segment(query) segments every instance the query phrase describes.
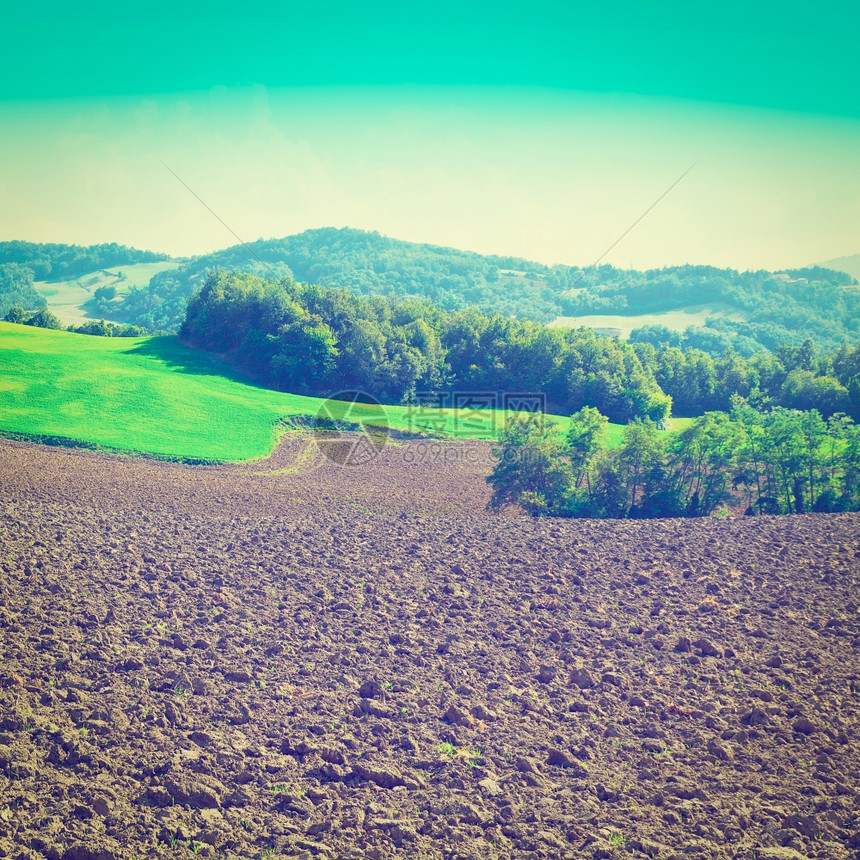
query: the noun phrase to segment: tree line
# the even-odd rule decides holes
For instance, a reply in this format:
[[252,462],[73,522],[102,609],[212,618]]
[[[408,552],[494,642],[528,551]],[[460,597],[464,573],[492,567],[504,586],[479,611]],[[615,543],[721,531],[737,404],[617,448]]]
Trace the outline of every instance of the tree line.
[[653,376],[664,392],[672,398],[674,415],[697,416],[709,411],[729,411],[734,396],[741,396],[761,410],[774,405],[803,410],[816,409],[826,418],[841,411],[860,422],[860,345],[843,345],[829,352],[820,352],[811,338],[798,345],[781,344],[772,351],[761,351],[746,359],[730,348],[715,358],[702,350],[678,347],[664,342],[657,346],[650,342],[637,342],[633,345],[640,362]]
[[103,320],[94,320],[85,322],[78,326],[71,325],[64,326],[58,317],[45,307],[33,312],[27,311],[17,306],[9,309],[3,317],[3,321],[36,327],[57,330],[63,330],[74,333],[107,337],[140,337],[149,334],[145,329],[132,325],[122,325]]
[[[144,251],[115,243],[86,246],[52,243],[35,243],[18,240],[0,242],[0,265],[12,263],[20,265],[32,271],[32,278],[38,281],[67,279],[92,272],[121,265],[168,260],[170,256],[150,251]],[[33,306],[24,304],[28,309]]]
[[826,422],[816,410],[802,411],[777,407],[761,412],[737,397],[730,412],[709,412],[679,432],[667,433],[648,421],[634,421],[625,428],[622,444],[611,451],[607,445],[607,419],[590,406],[573,413],[567,435],[560,435],[553,422],[539,419],[511,419],[494,449],[497,464],[488,479],[494,490],[490,506],[496,509],[513,504],[536,516],[619,518],[705,517],[741,504],[747,515],[804,513],[860,510],[860,427],[845,415],[834,415]]
[[568,412],[584,403],[594,406],[619,423],[642,417],[660,423],[668,417],[671,403],[629,344],[597,335],[590,329],[563,330],[470,309],[446,311],[428,301],[379,296],[360,297],[346,289],[303,284],[287,279],[276,283],[247,273],[211,273],[201,291],[190,300],[180,337],[191,346],[227,355],[264,384],[284,390],[322,395],[341,389],[360,389],[388,403],[408,402],[417,392],[472,391],[491,392],[514,391],[545,394],[549,410]]
[[[574,266],[542,264],[514,257],[490,256],[455,249],[401,241],[372,232],[353,229],[322,228],[279,239],[260,240],[191,259],[174,270],[155,274],[146,288],[133,288],[113,309],[125,320],[155,330],[178,331],[184,321],[186,301],[201,289],[210,271],[223,269],[345,288],[358,295],[426,299],[450,312],[476,306],[485,313],[545,323],[563,315],[634,314],[669,311],[709,303],[731,310],[744,319],[729,318],[716,312],[704,326],[690,327],[680,336],[665,330],[673,345],[699,349],[717,358],[730,346],[744,357],[785,344],[800,345],[805,338],[814,337],[822,348],[833,349],[860,336],[860,293],[850,275],[818,267],[774,273],[765,271],[747,272],[693,265],[638,271],[602,265],[585,269]],[[645,339],[654,335],[645,328]]]
[[670,412],[683,417],[730,409],[733,397],[741,396],[761,411],[776,405],[800,410],[816,409],[826,418],[842,411],[860,422],[860,344],[821,354],[810,339],[799,346],[780,345],[775,352],[760,352],[746,359],[729,349],[716,359],[701,350],[646,343],[627,344],[586,329],[557,329],[470,309],[448,312],[426,301],[385,297],[360,297],[347,290],[299,284],[289,279],[277,283],[247,274],[214,273],[190,303],[181,336],[191,345],[214,351],[234,353],[239,363],[264,383],[280,389],[322,393],[338,388],[360,388],[388,403],[404,402],[417,391],[472,390],[542,392],[553,411],[569,412],[583,405],[591,405],[621,424],[639,416],[660,423]]

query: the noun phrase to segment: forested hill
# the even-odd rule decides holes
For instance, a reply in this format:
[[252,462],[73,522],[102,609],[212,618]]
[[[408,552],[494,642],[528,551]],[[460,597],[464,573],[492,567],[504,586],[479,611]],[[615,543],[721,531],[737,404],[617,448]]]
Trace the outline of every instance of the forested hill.
[[428,299],[447,311],[471,306],[517,318],[548,322],[559,315],[558,285],[549,278],[551,267],[514,258],[483,257],[477,253],[392,239],[376,233],[347,228],[321,228],[280,239],[261,240],[198,257],[174,271],[161,273],[153,278],[148,289],[134,291],[125,299],[125,319],[154,329],[177,330],[185,316],[185,300],[200,290],[208,273],[214,269],[245,272],[269,278],[291,278],[301,282],[346,288],[358,295],[382,295],[394,298],[413,297]]
[[821,264],[824,267],[848,273],[856,279],[860,279],[860,253],[855,255],[847,256],[834,259]]
[[280,239],[260,240],[247,247],[240,245],[194,259],[175,270],[155,275],[148,288],[132,290],[123,302],[124,320],[153,329],[177,331],[185,316],[186,300],[201,289],[207,273],[213,269],[236,270],[274,278],[289,277],[302,282],[347,288],[355,294],[429,299],[446,311],[475,306],[485,312],[546,323],[562,315],[625,314],[659,313],[707,303],[720,304],[743,320],[717,316],[691,334],[690,345],[719,355],[730,341],[746,356],[761,348],[772,349],[781,344],[799,344],[811,336],[823,348],[834,348],[856,339],[860,331],[860,293],[849,274],[817,267],[780,272],[746,272],[691,265],[638,272],[605,265],[586,270],[562,265],[550,266],[513,257],[483,256],[472,252],[402,241],[355,229],[321,228]]
[[587,404],[620,424],[635,418],[665,419],[671,402],[679,416],[696,416],[712,410],[730,411],[737,396],[757,408],[816,409],[825,419],[842,412],[860,420],[860,345],[843,346],[833,353],[818,353],[810,340],[799,347],[783,346],[775,354],[763,350],[747,360],[730,351],[715,360],[700,350],[621,341],[597,335],[593,330],[554,328],[471,309],[446,312],[426,300],[357,296],[350,290],[303,284],[287,279],[277,282],[245,273],[211,273],[201,291],[191,299],[180,336],[191,346],[229,356],[262,384],[296,393],[325,394],[338,389],[365,391],[386,403],[402,403],[418,393],[543,392],[548,410],[566,415]]
[[441,405],[437,397],[463,396],[467,402],[487,405],[486,397],[506,393],[527,399],[542,393],[549,411],[567,414],[584,402],[619,423],[643,417],[659,422],[668,417],[671,401],[658,387],[652,371],[643,367],[633,346],[589,331],[554,329],[535,323],[469,310],[445,311],[427,301],[389,297],[359,297],[349,290],[298,283],[287,279],[277,282],[243,273],[212,273],[190,303],[180,336],[191,346],[228,356],[263,384],[290,392],[325,395],[337,390],[365,391],[385,403],[403,403],[422,393],[431,395],[431,402]]
[[44,244],[16,240],[0,242],[0,264],[17,264],[30,269],[34,281],[61,280],[116,266],[168,260],[170,256],[150,251],[144,251],[115,243],[85,246],[52,243]]
[[0,319],[12,308],[18,307],[33,311],[45,308],[45,299],[35,290],[34,281],[61,280],[120,265],[168,260],[169,256],[148,251],[143,251],[114,243],[91,246],[84,246],[61,244],[42,244],[16,240],[0,242]]

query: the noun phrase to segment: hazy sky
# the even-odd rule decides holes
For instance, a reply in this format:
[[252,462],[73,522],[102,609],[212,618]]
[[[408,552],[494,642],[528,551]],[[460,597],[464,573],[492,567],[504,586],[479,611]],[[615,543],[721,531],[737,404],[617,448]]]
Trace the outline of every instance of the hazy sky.
[[85,10],[58,3],[6,12],[0,37],[0,238],[87,243],[114,241],[182,255],[235,245],[235,238],[168,172],[167,164],[244,240],[280,236],[319,226],[354,226],[412,240],[584,266],[596,260],[690,165],[696,165],[605,259],[617,265],[643,267],[692,262],[741,268],[784,268],[860,252],[860,69],[853,58],[860,17],[855,3],[721,3],[717,6],[622,1],[605,9],[580,3],[330,3],[319,6],[263,3],[209,3],[199,9],[176,2],[124,8],[89,2]]

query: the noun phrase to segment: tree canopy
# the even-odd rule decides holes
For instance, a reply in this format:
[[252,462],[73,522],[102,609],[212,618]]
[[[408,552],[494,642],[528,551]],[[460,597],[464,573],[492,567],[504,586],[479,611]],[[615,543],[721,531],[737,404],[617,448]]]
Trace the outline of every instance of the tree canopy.
[[360,389],[386,403],[404,402],[421,392],[522,392],[543,394],[550,409],[567,412],[574,406],[591,405],[621,423],[640,416],[662,422],[672,406],[630,345],[597,335],[590,329],[562,330],[474,310],[445,311],[425,300],[374,296],[361,298],[348,290],[303,284],[288,279],[277,282],[244,273],[211,273],[201,291],[191,299],[180,336],[194,347],[227,354],[266,385],[298,392],[326,394],[336,389]]
[[150,251],[143,251],[115,243],[85,246],[51,243],[34,243],[18,240],[0,242],[0,264],[11,263],[19,264],[31,270],[33,279],[40,281],[49,280],[63,280],[103,269],[121,265],[168,260],[170,256]]
[[573,414],[567,439],[562,440],[548,421],[511,419],[495,448],[497,463],[488,481],[493,487],[491,507],[498,508],[513,504],[536,516],[628,518],[695,517],[711,515],[729,505],[741,505],[748,515],[805,513],[860,510],[860,427],[843,414],[825,421],[816,410],[802,411],[777,407],[761,412],[737,397],[730,412],[708,412],[679,433],[667,434],[648,421],[634,421],[626,427],[621,446],[609,451],[600,436],[600,417],[587,407]]
[[345,288],[357,295],[428,299],[448,312],[475,307],[486,313],[546,323],[561,315],[634,314],[673,311],[693,305],[709,304],[733,312],[734,320],[716,310],[705,326],[692,327],[678,337],[639,329],[631,338],[661,344],[665,336],[672,345],[696,348],[716,357],[730,346],[744,356],[785,343],[799,345],[805,338],[814,337],[821,347],[834,348],[860,337],[860,292],[850,275],[818,267],[780,272],[743,272],[706,266],[680,266],[644,271],[624,270],[605,265],[584,269],[574,266],[540,264],[514,257],[488,256],[450,248],[401,241],[370,232],[348,228],[321,228],[280,239],[269,239],[236,246],[188,261],[176,270],[155,274],[148,287],[134,289],[121,301],[123,319],[152,329],[178,331],[184,318],[186,300],[201,289],[210,271],[222,269]]
[[0,263],[0,315],[5,315],[14,307],[18,307],[35,310],[45,307],[46,303],[44,298],[36,291],[33,285],[33,272],[29,267],[16,263]]

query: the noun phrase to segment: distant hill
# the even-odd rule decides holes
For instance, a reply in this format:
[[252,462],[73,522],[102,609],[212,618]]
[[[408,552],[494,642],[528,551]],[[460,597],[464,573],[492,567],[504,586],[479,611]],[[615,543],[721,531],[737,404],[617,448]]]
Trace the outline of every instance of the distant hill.
[[[86,246],[52,243],[35,243],[19,240],[0,242],[0,320],[13,307],[20,307],[30,312],[48,306],[52,311],[61,309],[60,317],[64,323],[80,323],[87,315],[80,305],[92,298],[88,289],[81,288],[76,282],[70,290],[69,283],[97,272],[104,282],[112,281],[125,282],[125,277],[104,271],[110,268],[171,260],[168,255],[133,248],[115,243]],[[147,276],[147,282],[152,274],[153,269]]]
[[[712,310],[684,330],[678,345],[697,348],[716,355],[730,346],[745,356],[762,349],[772,350],[781,345],[797,345],[808,338],[824,348],[835,348],[860,337],[860,290],[851,275],[821,267],[770,272],[765,270],[741,272],[713,267],[690,265],[638,272],[600,266],[601,283],[564,291],[559,297],[571,324],[604,326],[610,314],[638,320],[638,325],[623,326],[617,316],[610,322],[623,331],[630,330],[630,338],[665,342],[682,329],[678,323],[698,305]],[[646,337],[639,337],[644,327]]]
[[[260,240],[169,265],[167,256],[113,244],[87,247],[10,242],[0,243],[0,265],[22,266],[34,273],[36,294],[22,269],[6,269],[7,288],[34,307],[45,297],[71,319],[100,317],[142,326],[152,331],[177,332],[185,317],[188,299],[199,291],[207,273],[215,269],[242,271],[274,279],[293,278],[301,282],[344,287],[359,295],[427,299],[448,311],[471,306],[507,317],[571,327],[588,326],[634,340],[677,343],[719,355],[729,346],[744,355],[812,338],[820,348],[831,348],[860,339],[860,293],[853,278],[852,264],[860,255],[832,261],[835,268],[817,266],[798,270],[744,272],[707,266],[685,265],[645,271],[625,270],[606,265],[590,268],[543,264],[514,257],[488,256],[452,248],[403,241],[356,229],[321,228],[278,239]],[[132,279],[130,268],[153,264],[153,275],[147,283]],[[100,272],[103,282],[81,277]],[[58,307],[62,297],[69,307]]]
[[653,338],[655,325],[685,334],[685,343],[718,355],[731,345],[745,356],[783,343],[798,344],[810,336],[822,347],[835,347],[860,335],[860,293],[849,275],[819,267],[779,272],[743,272],[706,266],[680,266],[644,271],[624,270],[605,265],[589,269],[558,265],[550,266],[513,257],[485,256],[467,251],[402,241],[355,229],[322,228],[279,239],[261,240],[192,259],[177,269],[155,275],[147,288],[131,290],[113,310],[128,322],[158,330],[177,331],[184,318],[187,299],[201,289],[206,273],[214,269],[237,270],[274,278],[291,277],[302,282],[344,287],[358,294],[427,298],[447,311],[475,306],[486,312],[557,325],[606,327],[606,317],[618,317],[610,327],[625,335],[645,325]]
[[36,281],[34,286],[39,295],[46,299],[49,310],[59,318],[64,325],[81,325],[89,321],[103,319],[114,322],[120,321],[117,317],[120,310],[122,297],[133,287],[146,287],[155,273],[178,267],[179,261],[166,261],[125,264],[60,280]]
[[821,263],[820,266],[845,272],[854,278],[860,280],[860,253],[854,255],[841,257]]
[[62,280],[121,265],[170,260],[169,255],[148,251],[143,251],[115,243],[86,246],[50,243],[46,244],[14,240],[0,243],[0,264],[14,263],[24,265],[32,270],[34,281],[49,281]]
[[280,239],[260,240],[192,259],[177,270],[154,276],[148,290],[132,291],[124,301],[125,319],[154,329],[177,330],[184,318],[185,300],[200,289],[207,273],[214,269],[235,270],[272,278],[290,277],[302,282],[344,287],[358,294],[426,298],[448,311],[472,305],[509,316],[547,322],[558,316],[557,285],[548,278],[550,267],[516,258],[485,257],[472,252],[395,240],[377,233],[352,229],[321,228]]

